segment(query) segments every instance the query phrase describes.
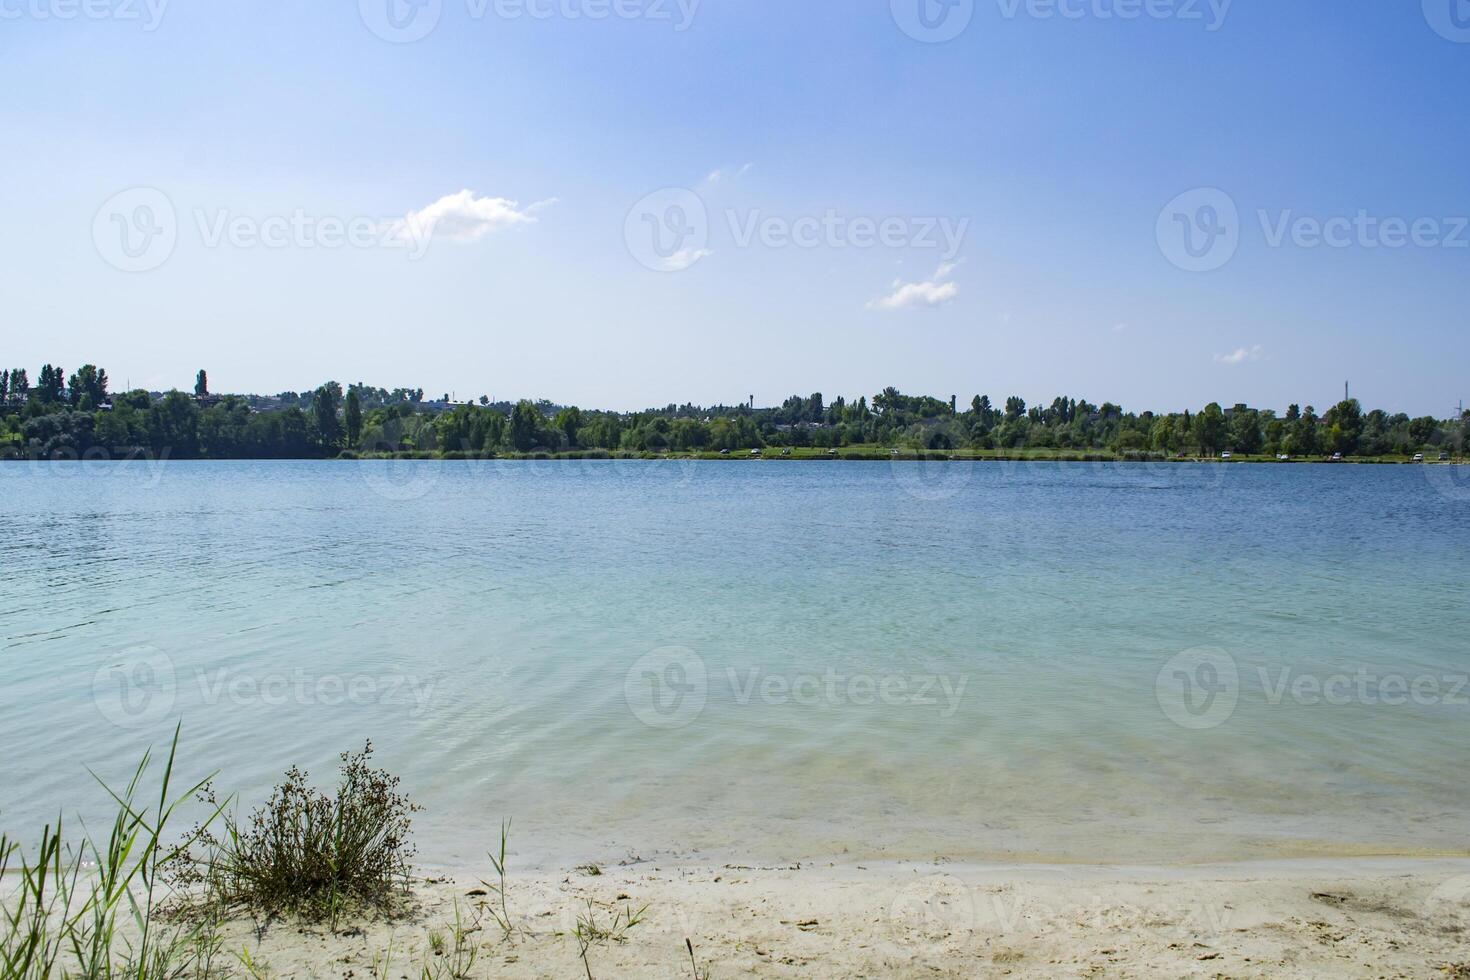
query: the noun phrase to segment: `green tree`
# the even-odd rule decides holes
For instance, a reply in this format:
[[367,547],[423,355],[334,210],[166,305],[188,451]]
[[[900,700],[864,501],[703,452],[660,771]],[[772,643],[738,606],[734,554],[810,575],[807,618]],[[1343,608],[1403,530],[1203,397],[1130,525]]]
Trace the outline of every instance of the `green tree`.
[[1420,417],[1412,420],[1407,424],[1407,428],[1412,447],[1417,451],[1430,443],[1433,436],[1439,429],[1438,421],[1432,417]]
[[542,421],[542,416],[531,401],[523,399],[517,402],[512,411],[509,424],[509,439],[512,447],[519,452],[528,452],[537,445],[538,430]]
[[1327,427],[1329,447],[1335,452],[1351,454],[1357,450],[1363,427],[1363,419],[1361,405],[1356,399],[1347,399],[1330,408],[1324,417],[1324,423]]
[[1176,420],[1170,416],[1162,416],[1154,420],[1150,433],[1150,440],[1154,449],[1166,453],[1172,453],[1176,444]]
[[65,389],[65,375],[63,369],[59,367],[54,367],[48,363],[42,366],[34,394],[37,400],[43,404],[49,405],[60,402],[64,399]]
[[1292,422],[1289,440],[1289,453],[1308,456],[1317,455],[1321,450],[1319,423],[1314,407],[1309,405],[1296,421]]
[[187,458],[198,454],[198,408],[191,398],[176,389],[167,393],[162,400],[151,407],[150,416],[151,440],[154,448],[160,455]]
[[1225,433],[1226,422],[1223,410],[1219,404],[1212,402],[1195,417],[1193,428],[1194,440],[1199,447],[1202,455],[1212,455],[1220,450]]
[[1259,413],[1253,410],[1246,409],[1242,406],[1238,406],[1233,410],[1229,423],[1229,440],[1230,448],[1239,453],[1250,455],[1260,453],[1263,445]]
[[314,392],[311,407],[313,424],[318,444],[323,452],[330,454],[334,452],[342,440],[342,427],[338,417],[338,411],[342,398],[342,390],[339,383],[332,381],[321,386]]
[[348,447],[353,447],[357,446],[362,430],[363,419],[362,415],[361,402],[357,389],[353,387],[347,393],[344,411],[347,443]]
[[554,427],[564,435],[566,446],[573,447],[577,446],[577,434],[583,425],[583,415],[580,409],[574,406],[562,410],[556,415],[553,423]]
[[85,364],[69,378],[68,385],[71,405],[89,410],[97,408],[107,400],[107,391],[109,380],[105,371],[91,364]]

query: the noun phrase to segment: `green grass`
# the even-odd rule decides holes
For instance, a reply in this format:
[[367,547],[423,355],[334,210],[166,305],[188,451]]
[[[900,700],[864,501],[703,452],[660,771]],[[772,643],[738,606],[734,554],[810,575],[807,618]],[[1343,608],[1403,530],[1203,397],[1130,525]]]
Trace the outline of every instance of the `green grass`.
[[[201,853],[180,851],[174,863],[178,883],[202,887],[210,900],[230,909],[246,909],[273,915],[288,914],[307,921],[336,922],[343,913],[390,912],[408,891],[413,847],[410,838],[411,814],[419,808],[397,789],[399,779],[370,765],[372,747],[370,742],[360,752],[341,754],[341,773],[336,792],[331,796],[309,786],[306,773],[292,766],[267,802],[242,823],[226,812],[222,835],[205,828],[196,838]],[[219,810],[211,787],[203,788],[202,799]]]
[[[230,911],[319,922],[345,911],[392,910],[394,898],[407,892],[409,877],[408,815],[415,807],[396,791],[397,779],[366,764],[372,748],[343,756],[342,778],[334,797],[307,788],[304,774],[293,768],[265,805],[241,828],[215,800],[208,779],[177,792],[174,777],[179,734],[177,728],[160,772],[147,751],[124,789],[102,786],[116,808],[105,836],[69,840],[58,817],[28,849],[7,833],[0,838],[0,976],[7,980],[48,980],[59,977],[146,980],[189,980],[262,975],[247,952],[223,955],[219,929]],[[474,963],[475,951],[457,921],[450,945],[441,942],[423,976],[460,976]],[[178,808],[193,798],[207,802],[204,819],[176,840],[173,829]]]
[[153,980],[223,975],[215,918],[206,916],[175,923],[160,914],[163,870],[181,849],[190,846],[218,815],[217,810],[179,844],[167,845],[164,838],[177,807],[202,787],[201,783],[174,797],[172,783],[178,737],[177,729],[158,783],[156,804],[140,802],[143,779],[151,773],[151,752],[144,755],[127,786],[119,792],[102,785],[117,807],[106,837],[96,841],[86,838],[74,845],[65,838],[61,819],[43,828],[34,858],[25,858],[17,841],[0,834],[0,881],[14,873],[17,888],[5,896],[0,931],[0,976],[22,980],[43,980],[56,976]]

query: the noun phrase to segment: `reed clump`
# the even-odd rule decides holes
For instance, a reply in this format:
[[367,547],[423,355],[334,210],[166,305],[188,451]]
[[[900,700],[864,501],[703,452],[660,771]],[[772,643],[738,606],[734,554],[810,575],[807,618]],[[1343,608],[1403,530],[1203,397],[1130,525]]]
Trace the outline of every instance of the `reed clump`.
[[159,912],[167,886],[163,871],[182,851],[197,843],[200,827],[207,828],[218,815],[217,809],[178,844],[164,844],[175,810],[203,787],[202,783],[174,795],[173,775],[178,736],[176,729],[154,802],[142,800],[142,783],[151,768],[151,753],[146,753],[126,787],[119,792],[101,783],[117,807],[105,838],[68,842],[60,819],[43,829],[33,857],[28,857],[17,841],[0,833],[0,975],[8,980],[49,980],[53,977],[128,978],[135,980],[204,980],[225,975],[216,917],[207,914],[174,921]]
[[[202,886],[203,895],[225,907],[269,915],[291,915],[307,921],[336,921],[343,913],[392,912],[409,893],[414,847],[410,838],[411,816],[420,808],[398,789],[399,778],[371,765],[372,744],[355,753],[341,753],[341,774],[334,794],[329,795],[309,785],[307,773],[295,766],[288,770],[267,801],[242,822],[225,813],[221,834],[207,827],[197,833],[198,850],[179,854],[174,876],[181,885]],[[206,785],[199,794],[208,805],[218,808],[212,787]]]

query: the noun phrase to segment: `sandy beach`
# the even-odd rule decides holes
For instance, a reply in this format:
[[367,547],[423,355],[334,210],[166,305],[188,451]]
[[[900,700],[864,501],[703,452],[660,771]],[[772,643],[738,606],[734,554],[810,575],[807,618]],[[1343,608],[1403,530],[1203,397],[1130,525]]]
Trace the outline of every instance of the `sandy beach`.
[[[464,975],[478,977],[976,977],[1470,977],[1470,859],[1354,859],[1164,868],[957,865],[943,862],[801,867],[664,867],[652,863],[509,877],[507,907],[516,932],[508,938],[483,906],[497,899],[476,879],[429,879],[416,887],[412,912],[399,920],[345,925],[336,931],[287,923],[232,922],[225,928],[225,949],[246,950],[263,975],[275,977],[419,977],[425,963],[450,975],[456,914],[476,959]],[[587,947],[585,966],[576,934],[579,919],[606,933]],[[621,928],[630,911],[637,924]]]

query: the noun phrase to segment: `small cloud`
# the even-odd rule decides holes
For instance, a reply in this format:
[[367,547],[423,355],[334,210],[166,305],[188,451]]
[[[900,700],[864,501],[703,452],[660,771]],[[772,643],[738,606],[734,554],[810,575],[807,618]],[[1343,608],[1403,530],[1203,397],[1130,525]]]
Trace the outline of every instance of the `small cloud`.
[[1216,363],[1231,366],[1236,366],[1251,361],[1261,360],[1264,356],[1264,350],[1259,344],[1249,348],[1241,347],[1228,354],[1216,354],[1212,356]]
[[1113,333],[1121,333],[1126,331],[1128,326],[1127,323],[1120,322],[1115,324],[1112,328]]
[[714,185],[726,180],[739,179],[749,172],[754,164],[748,162],[732,172],[724,169],[716,169],[706,176],[704,183],[708,185]]
[[677,272],[686,270],[703,258],[713,254],[710,249],[682,249],[659,261],[659,271]]
[[555,198],[535,203],[522,209],[516,201],[498,197],[478,197],[469,189],[445,196],[419,210],[410,212],[394,226],[400,235],[422,242],[437,235],[458,242],[474,242],[501,228],[535,222],[534,212],[557,202]]
[[936,308],[954,299],[959,291],[958,284],[947,280],[960,263],[954,262],[943,262],[929,280],[917,282],[893,281],[890,294],[870,301],[867,305],[867,309],[886,310],[896,310],[915,307]]

